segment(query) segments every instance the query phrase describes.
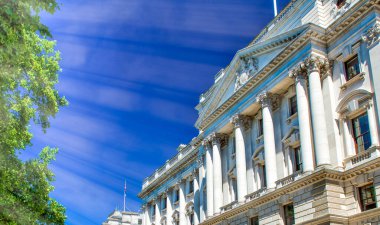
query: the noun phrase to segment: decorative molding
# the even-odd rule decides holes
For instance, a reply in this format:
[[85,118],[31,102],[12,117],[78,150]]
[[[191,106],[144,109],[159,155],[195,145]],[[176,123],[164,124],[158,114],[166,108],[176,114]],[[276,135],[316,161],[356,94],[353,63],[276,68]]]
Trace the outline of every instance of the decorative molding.
[[241,127],[247,130],[250,128],[252,120],[253,119],[249,116],[244,115],[240,114],[236,114],[229,120],[231,121],[229,122],[233,124],[235,128]]
[[333,0],[332,3],[333,5],[334,3],[334,6],[331,12],[331,13],[333,16],[335,18],[345,13],[349,9],[351,4],[351,0],[345,0],[345,2],[339,7],[337,4],[338,0]]
[[280,102],[280,95],[271,93],[266,91],[257,96],[256,100],[261,103],[262,108],[269,107],[273,108],[271,109],[273,110],[277,110],[275,109],[279,108]]
[[241,62],[239,69],[236,71],[235,90],[234,88],[235,92],[237,90],[245,84],[254,74],[258,72],[259,68],[258,63],[258,59],[254,57],[247,57],[243,58],[240,58]]
[[374,45],[379,42],[380,38],[380,22],[376,22],[373,27],[370,28],[366,33],[362,35],[362,40],[367,43],[367,47],[370,48]]
[[213,133],[209,135],[208,139],[212,144],[213,145],[220,145],[220,147],[226,144],[228,140],[228,136],[226,134],[213,132]]
[[244,204],[240,205],[227,211],[220,215],[212,217],[199,224],[202,225],[209,225],[216,224],[224,220],[239,214],[246,212],[252,208],[256,208],[263,204],[273,201],[287,194],[290,194],[295,191],[309,186],[324,180],[341,181],[348,181],[353,179],[359,175],[370,172],[376,169],[380,168],[380,157],[370,161],[362,164],[349,170],[343,172],[329,169],[325,168],[315,171],[309,175],[303,176],[299,179],[282,187],[281,187],[270,192],[267,192],[260,189],[258,192],[260,193],[255,192],[247,195],[246,197],[253,200],[249,200]]

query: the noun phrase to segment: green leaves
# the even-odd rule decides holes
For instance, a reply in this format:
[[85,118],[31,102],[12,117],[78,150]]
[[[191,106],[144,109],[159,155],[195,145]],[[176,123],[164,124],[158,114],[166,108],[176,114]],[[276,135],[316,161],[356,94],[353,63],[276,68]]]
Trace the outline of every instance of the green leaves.
[[54,117],[61,107],[68,104],[66,99],[59,94],[55,87],[58,81],[60,53],[55,50],[55,41],[49,39],[51,35],[48,28],[40,22],[39,12],[43,11],[54,13],[58,8],[58,4],[53,0],[1,0],[0,5],[0,181],[0,224],[64,224],[65,218],[65,208],[54,200],[49,197],[49,193],[55,188],[50,184],[54,179],[54,175],[47,166],[54,159],[58,149],[47,147],[42,150],[38,158],[23,162],[17,156],[18,151],[22,150],[31,145],[32,134],[29,129],[31,121],[39,125],[45,131],[49,126],[49,118]]

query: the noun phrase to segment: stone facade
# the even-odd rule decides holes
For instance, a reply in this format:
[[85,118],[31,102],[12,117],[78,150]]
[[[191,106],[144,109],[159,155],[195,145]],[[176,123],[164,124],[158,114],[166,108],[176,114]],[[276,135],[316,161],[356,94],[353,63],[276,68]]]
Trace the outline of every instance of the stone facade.
[[292,0],[284,10],[246,47],[238,51],[230,64],[215,76],[215,82],[209,90],[201,95],[197,108],[199,117],[195,124],[200,133],[188,145],[180,145],[177,154],[151,176],[145,179],[139,196],[143,201],[143,225],[205,225],[218,224],[222,225],[289,224],[380,224],[380,148],[379,144],[380,70],[380,0]]

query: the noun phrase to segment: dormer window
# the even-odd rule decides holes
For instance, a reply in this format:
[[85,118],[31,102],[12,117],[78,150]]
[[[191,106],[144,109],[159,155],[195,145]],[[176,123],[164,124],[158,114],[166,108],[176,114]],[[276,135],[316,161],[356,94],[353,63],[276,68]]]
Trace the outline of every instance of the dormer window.
[[336,5],[338,9],[344,6],[346,2],[346,0],[337,0],[337,1]]
[[350,80],[351,79],[359,74],[360,74],[360,69],[358,57],[356,54],[355,56],[348,60],[344,63],[345,67],[345,73],[346,81]]

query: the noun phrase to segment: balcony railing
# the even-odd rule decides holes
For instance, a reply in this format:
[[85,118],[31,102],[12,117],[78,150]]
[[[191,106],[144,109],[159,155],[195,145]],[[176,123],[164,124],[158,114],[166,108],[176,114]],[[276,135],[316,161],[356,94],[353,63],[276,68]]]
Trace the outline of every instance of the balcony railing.
[[167,160],[165,164],[154,172],[152,175],[144,179],[143,186],[142,184],[142,189],[146,188],[148,186],[154,181],[158,178],[165,173],[175,165],[182,159],[191,153],[196,148],[192,147],[197,144],[200,140],[202,138],[200,136],[193,138],[193,139],[190,144],[186,145],[182,145],[178,148],[178,152],[174,157],[169,160]]
[[379,157],[380,155],[380,146],[373,146],[368,149],[354,156],[345,159],[345,169],[347,170],[353,167],[361,164],[371,160]]
[[221,207],[220,210],[221,208],[221,212],[224,212],[228,210],[232,209],[237,206],[238,206],[238,201],[236,200],[226,205]]
[[252,193],[245,196],[247,200],[252,200],[260,197],[267,193],[267,188],[265,187],[263,188],[262,188]]
[[276,182],[276,188],[280,188],[297,180],[301,177],[302,171],[297,171],[292,174],[277,181]]

